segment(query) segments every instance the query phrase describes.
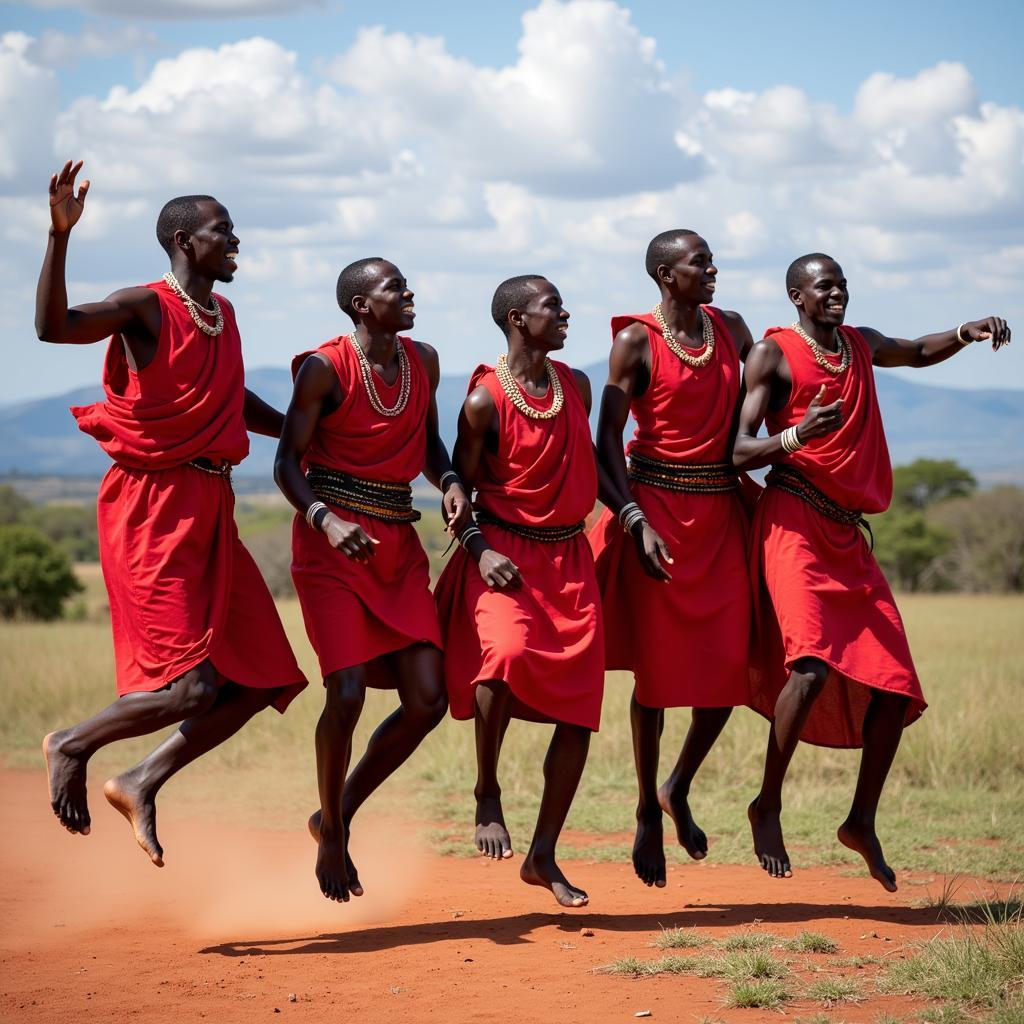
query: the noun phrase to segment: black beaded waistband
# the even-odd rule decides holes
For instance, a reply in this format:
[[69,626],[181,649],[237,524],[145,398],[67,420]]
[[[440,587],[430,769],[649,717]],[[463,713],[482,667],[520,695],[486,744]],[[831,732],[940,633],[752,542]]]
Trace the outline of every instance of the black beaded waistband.
[[628,478],[632,481],[669,490],[690,493],[723,493],[737,489],[738,483],[735,468],[729,463],[687,464],[658,460],[633,453],[629,456]]
[[413,507],[411,486],[407,484],[367,480],[355,477],[343,472],[316,465],[309,465],[306,470],[306,478],[317,498],[327,503],[377,519],[390,522],[411,523],[418,521],[422,515]]
[[826,516],[839,523],[862,528],[866,531],[873,551],[873,534],[869,523],[860,511],[847,509],[834,501],[796,470],[787,466],[773,466],[765,481],[767,485],[776,487],[801,499]]
[[566,526],[536,526],[514,523],[503,520],[482,509],[477,508],[475,512],[475,517],[478,524],[495,526],[527,539],[547,543],[559,542],[571,539],[583,533],[585,529],[585,520]]
[[225,461],[219,463],[204,457],[199,457],[188,462],[188,466],[209,474],[219,476],[231,478],[232,467],[231,463]]

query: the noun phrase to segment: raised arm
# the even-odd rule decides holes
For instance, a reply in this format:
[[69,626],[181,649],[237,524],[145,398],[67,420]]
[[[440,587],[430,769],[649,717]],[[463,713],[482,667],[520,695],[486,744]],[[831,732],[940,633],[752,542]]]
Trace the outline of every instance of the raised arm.
[[888,337],[871,328],[858,328],[872,350],[874,365],[886,367],[908,366],[913,367],[924,367],[938,364],[955,355],[974,341],[990,340],[994,351],[998,351],[1002,346],[1010,343],[1011,332],[1005,320],[993,316],[976,321],[966,322],[957,328],[920,337],[912,340]]
[[[603,393],[597,432],[597,448],[600,471],[599,478],[602,500],[617,517],[634,499],[630,490],[622,438],[632,399],[645,391],[650,379],[650,348],[647,332],[642,324],[634,322],[618,332],[614,339],[609,360],[609,377]],[[636,543],[638,556],[646,573],[653,578],[668,581],[671,577],[664,565],[673,563],[667,546],[645,518],[633,523],[631,532]]]
[[[466,487],[471,491],[478,477],[481,462],[489,435],[496,434],[498,427],[497,409],[489,391],[483,386],[474,389],[467,397],[460,412],[457,437],[453,455],[454,468]],[[468,554],[477,562],[481,575],[489,587],[498,589],[519,587],[522,581],[517,566],[506,556],[493,549],[476,526],[471,523],[460,540]]]
[[472,511],[467,492],[457,474],[452,468],[448,451],[439,432],[439,420],[436,399],[436,392],[440,379],[439,359],[436,351],[432,346],[421,343],[416,343],[429,378],[430,392],[426,423],[427,440],[425,461],[423,471],[428,480],[442,491],[442,516],[446,525],[446,531],[453,536],[458,536],[462,529],[472,521]]
[[103,301],[68,308],[66,281],[66,257],[70,232],[82,215],[90,183],[86,179],[75,194],[75,178],[83,164],[68,161],[59,173],[52,175],[49,187],[50,232],[37,287],[35,321],[37,335],[41,341],[62,344],[88,344],[119,334],[124,337],[134,369],[143,368],[152,356],[161,330],[159,300],[151,290],[143,288],[126,288],[113,293]]
[[[740,408],[736,437],[734,442],[732,460],[735,467],[741,470],[751,470],[782,461],[788,454],[782,444],[782,432],[760,439],[757,435],[772,402],[773,392],[789,392],[788,370],[780,347],[773,340],[767,339],[754,346],[746,362],[744,376],[744,394]],[[842,398],[826,406],[819,404],[825,389],[824,384],[810,404],[803,419],[796,429],[799,442],[803,444],[815,437],[824,436],[837,430],[842,422]]]
[[[338,406],[342,397],[336,373],[323,357],[313,354],[306,358],[297,374],[292,399],[284,420],[274,466],[274,479],[281,491],[301,515],[307,516],[311,507],[318,501],[302,470],[301,461],[321,417]],[[373,555],[377,541],[356,524],[342,519],[331,511],[320,509],[311,519],[310,525],[323,531],[331,545],[357,561],[363,562]]]

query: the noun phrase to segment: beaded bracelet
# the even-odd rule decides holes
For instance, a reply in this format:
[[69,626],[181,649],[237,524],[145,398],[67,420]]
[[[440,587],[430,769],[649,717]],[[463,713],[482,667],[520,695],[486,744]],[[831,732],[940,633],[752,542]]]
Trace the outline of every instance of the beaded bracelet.
[[635,526],[648,521],[642,509],[635,503],[629,503],[634,507],[628,508],[624,515],[621,515],[620,523],[625,532],[631,534]]
[[639,509],[639,505],[635,501],[631,501],[622,506],[618,513],[619,522],[624,526],[626,517],[634,510]]
[[305,517],[307,524],[314,529],[319,529],[319,524],[314,522],[315,516],[322,511],[326,514],[329,510],[328,506],[322,501],[316,500],[306,509]]
[[797,426],[791,426],[782,431],[780,435],[780,440],[783,448],[787,453],[792,454],[802,449],[805,445],[799,438]]

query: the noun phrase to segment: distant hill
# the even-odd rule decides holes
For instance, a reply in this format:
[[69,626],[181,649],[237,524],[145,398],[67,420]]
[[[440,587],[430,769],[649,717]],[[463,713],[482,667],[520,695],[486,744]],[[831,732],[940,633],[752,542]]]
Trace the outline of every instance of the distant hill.
[[[1024,483],[1024,390],[960,390],[910,382],[883,370],[875,374],[894,464],[904,464],[918,457],[951,458],[969,468],[985,484],[1005,482]],[[83,387],[57,396],[0,407],[0,476],[11,472],[83,477],[102,474],[110,463],[92,439],[79,432],[67,407],[100,399],[100,387]],[[437,394],[442,435],[451,445],[467,379],[465,375],[443,375]],[[248,386],[272,404],[284,409],[290,397],[291,385],[288,370],[278,368],[254,368],[247,373]],[[269,477],[275,444],[271,439],[253,437],[251,455],[239,469],[240,475]],[[590,377],[597,405],[605,377],[604,363],[584,368]]]

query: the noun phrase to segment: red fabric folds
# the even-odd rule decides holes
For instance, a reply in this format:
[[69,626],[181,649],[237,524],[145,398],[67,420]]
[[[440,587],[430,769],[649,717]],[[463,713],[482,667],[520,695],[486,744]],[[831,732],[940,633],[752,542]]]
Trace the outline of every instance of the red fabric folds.
[[[633,538],[624,533],[615,516],[606,508],[590,532],[605,615],[606,668],[633,670],[638,703],[651,707],[718,707],[744,705],[750,700],[748,661],[751,603],[747,564],[747,516],[738,493],[692,495],[633,482],[631,493],[672,553],[671,583],[654,580],[643,571]],[[740,385],[739,355],[721,313],[713,307],[706,307],[715,331],[715,353],[706,367],[688,367],[668,347],[652,315],[613,317],[612,338],[633,320],[647,326],[651,355],[651,381],[646,391],[630,405],[637,427],[627,450],[658,460],[692,464],[729,462],[730,431]]]
[[223,677],[252,688],[289,687],[275,705],[282,711],[305,684],[264,581],[238,537],[233,517],[234,501],[229,481],[184,464],[197,458],[236,463],[246,456],[248,443],[244,419],[244,376],[239,335],[231,306],[221,296],[225,330],[211,339],[197,329],[183,303],[162,282],[146,285],[157,294],[161,309],[161,331],[154,360],[138,373],[129,368],[120,336],[111,339],[105,359],[103,402],[72,409],[81,430],[95,437],[116,462],[103,479],[98,500],[100,556],[109,597],[119,694],[159,689],[208,658]]
[[[760,500],[754,517],[751,563],[761,659],[754,677],[753,708],[770,719],[792,664],[801,657],[817,657],[835,670],[813,708],[801,737],[809,743],[834,747],[858,747],[863,745],[862,724],[872,689],[908,696],[905,724],[915,721],[927,707],[893,595],[859,528],[833,521],[796,496],[769,486]],[[811,440],[804,449],[785,459],[825,494],[844,508],[872,513],[883,511],[892,499],[892,472],[875,391],[871,350],[859,331],[845,326],[841,329],[851,348],[851,365],[837,376],[818,365],[808,344],[789,328],[775,328],[767,333],[783,350],[793,382],[789,403],[765,419],[770,435],[798,423],[821,386],[825,385],[824,405],[843,397],[844,424],[834,434]]]
[[[598,729],[603,689],[603,643],[600,599],[589,545],[583,534],[561,542],[530,541],[498,526],[482,525],[484,536],[495,550],[508,556],[519,568],[524,584],[516,590],[490,591],[473,560],[459,547],[434,588],[445,638],[445,668],[451,713],[458,720],[474,716],[474,685],[483,680],[503,680],[522,703],[553,720]],[[469,391],[481,384],[490,391],[499,414],[498,452],[484,454],[478,481],[476,506],[507,522],[531,526],[569,526],[584,519],[596,502],[597,480],[587,413],[570,367],[554,363],[566,398],[561,413],[550,420],[534,420],[520,413],[507,398],[491,367],[480,365],[471,377]],[[542,400],[524,396],[536,409],[550,408],[551,390]]]
[[[367,662],[420,641],[442,646],[436,611],[429,587],[429,562],[413,525],[387,522],[331,505],[338,517],[359,524],[366,533],[379,541],[373,557],[361,564],[331,546],[323,533],[311,528],[299,514],[294,518],[292,577],[299,597],[308,636],[318,656],[322,675]],[[409,399],[404,411],[396,417],[382,417],[369,402],[356,353],[346,335],[327,342],[315,351],[326,358],[337,373],[343,397],[341,406],[320,421],[304,456],[304,464],[316,464],[362,478],[392,483],[409,483],[422,471],[426,453],[426,418],[430,400],[430,382],[413,340],[400,337],[410,364],[411,380]],[[390,386],[374,373],[374,384],[384,406],[391,407],[399,396],[400,376]],[[292,360],[293,377],[311,353],[305,352]]]

